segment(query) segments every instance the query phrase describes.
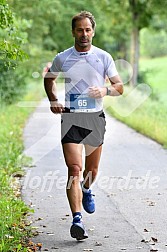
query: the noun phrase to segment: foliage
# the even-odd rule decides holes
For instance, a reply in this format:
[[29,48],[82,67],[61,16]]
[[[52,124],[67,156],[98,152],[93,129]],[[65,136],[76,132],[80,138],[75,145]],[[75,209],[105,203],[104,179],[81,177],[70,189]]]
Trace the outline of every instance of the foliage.
[[152,20],[153,11],[151,3],[151,1],[147,0],[128,0],[129,4],[129,9],[131,12],[132,21],[132,25],[137,27],[139,30],[144,27],[147,27],[149,25],[151,18]]
[[[25,220],[26,214],[31,210],[23,202],[20,197],[20,187],[16,183],[16,179],[13,175],[17,176],[17,174],[23,174],[22,167],[23,169],[23,165],[27,165],[27,160],[23,162],[21,158],[22,156],[23,146],[22,137],[24,125],[27,118],[32,111],[32,108],[18,107],[17,104],[13,104],[13,105],[2,108],[1,107],[0,116],[1,125],[0,130],[0,183],[1,184],[0,191],[0,207],[1,211],[0,220],[0,252],[19,251],[27,251],[23,243],[25,238],[30,236],[30,227],[25,225]],[[25,99],[26,101],[37,100],[41,98],[37,89],[34,85],[31,88],[31,93]]]
[[29,36],[29,40],[31,44],[38,44],[39,49],[62,51],[67,48],[73,45],[73,39],[71,33],[71,19],[73,15],[82,10],[87,10],[92,12],[96,19],[97,24],[96,35],[94,39],[94,44],[104,49],[105,49],[111,53],[119,56],[119,50],[125,51],[126,46],[124,46],[124,41],[128,42],[129,38],[128,30],[129,26],[127,19],[128,12],[120,12],[120,5],[119,1],[114,0],[112,4],[107,1],[97,1],[93,0],[77,1],[71,0],[67,2],[66,0],[62,0],[61,2],[57,0],[53,1],[50,0],[36,1],[36,5],[33,5],[33,0],[28,1],[28,2],[24,0],[16,3],[16,0],[9,0],[14,7],[14,9],[18,14],[20,9],[23,9],[20,15],[30,21],[31,20],[33,24],[31,28],[27,30]]
[[166,142],[167,136],[167,129],[166,124],[167,118],[166,113],[166,109],[163,103],[161,103],[157,100],[153,100],[150,98],[138,108],[135,110],[135,114],[134,112],[127,117],[123,117],[119,115],[110,107],[108,107],[108,110],[109,114],[117,118],[121,121],[137,131],[153,139],[161,144],[166,148],[167,148],[167,140]]
[[[22,22],[21,20],[17,20],[5,0],[4,0],[0,2],[0,33],[1,37],[0,42],[0,56],[1,64],[7,65],[10,66],[13,62],[15,65],[17,60],[23,60],[26,56],[25,52],[21,49],[21,46],[23,42],[24,37],[20,35],[22,35],[20,31],[21,31]],[[24,24],[23,22],[23,26],[24,28]]]
[[10,9],[8,3],[7,5],[5,0],[1,0],[0,5],[0,12],[1,10],[0,17],[0,28],[3,28],[4,29],[8,27],[11,27],[13,23],[13,15]]
[[[16,0],[9,0],[9,2],[16,14],[25,19],[32,24],[26,31],[28,35],[30,46],[28,47],[28,51],[31,59],[32,59],[31,50],[38,45],[38,51],[40,55],[43,50],[50,52],[53,51],[62,51],[73,45],[73,39],[71,35],[71,17],[82,10],[87,10],[92,12],[96,19],[97,24],[96,33],[93,44],[111,53],[115,59],[119,58],[123,58],[130,61],[130,52],[131,34],[133,26],[137,26],[139,30],[144,27],[152,26],[152,20],[156,17],[161,17],[161,6],[157,6],[156,0],[128,0],[120,2],[119,0],[108,1],[92,0],[87,0],[83,1],[79,0],[77,2],[73,0],[68,1],[64,0],[42,0],[44,1],[37,0],[34,6],[34,0],[25,1],[27,0],[18,1]],[[32,65],[35,59],[33,56]],[[46,62],[45,58],[42,62]],[[49,60],[53,59],[54,55]],[[159,1],[163,2],[163,0]]]
[[[167,149],[167,123],[166,125],[167,117],[166,109],[167,107],[167,98],[166,75],[166,71],[167,57],[160,58],[150,59],[140,59],[140,65],[141,73],[144,72],[146,73],[146,83],[152,88],[152,92],[149,98],[132,113],[129,116],[123,117],[114,111],[110,105],[111,103],[110,97],[107,97],[107,100],[105,102],[105,106],[108,107],[108,113],[117,118],[137,131],[153,139],[161,144]],[[132,90],[125,84],[125,96]]]
[[141,54],[142,56],[153,57],[157,57],[165,55],[167,55],[167,32],[163,29],[156,31],[152,29],[146,29],[146,28],[141,31],[141,39],[140,37],[141,45]]
[[140,83],[147,83],[148,70],[140,70],[138,74],[138,77],[137,82]]
[[7,109],[2,113],[1,111],[0,117],[1,121],[0,138],[1,145],[0,148],[0,168],[1,172],[0,179],[1,186],[0,191],[1,196],[0,203],[1,212],[0,221],[0,225],[1,229],[0,236],[1,240],[0,247],[0,251],[11,251],[16,247],[22,236],[22,232],[25,234],[21,228],[21,225],[24,214],[27,212],[27,208],[23,202],[17,197],[15,195],[11,187],[11,174],[21,169],[18,165],[18,158],[22,151],[23,147],[21,141],[21,127],[26,114],[20,111],[16,110],[16,106],[12,106]]
[[24,30],[31,24],[24,19],[16,18],[14,14],[9,7],[5,0],[0,3],[0,33],[1,37],[0,42],[0,70],[1,74],[0,79],[0,104],[4,103],[9,104],[14,102],[24,93],[26,84],[25,81],[25,76],[27,73],[24,69],[19,69],[15,70],[19,63],[27,58],[27,54],[23,51],[22,47],[27,41],[27,34]]
[[1,64],[0,62],[0,67],[1,71],[0,80],[1,85],[0,86],[0,96],[1,105],[4,104],[8,105],[13,103],[24,95],[26,91],[26,80],[27,72],[24,70],[26,69],[18,68],[15,70],[11,68],[10,69],[6,66],[3,66],[2,62]]
[[156,92],[160,97],[162,102],[165,102],[165,105],[167,100],[166,81],[166,71],[167,57],[158,57],[160,58],[155,58],[151,59],[147,58],[142,58],[140,61],[140,67],[141,71],[146,71],[148,72],[147,77],[147,82],[153,89],[155,94]]

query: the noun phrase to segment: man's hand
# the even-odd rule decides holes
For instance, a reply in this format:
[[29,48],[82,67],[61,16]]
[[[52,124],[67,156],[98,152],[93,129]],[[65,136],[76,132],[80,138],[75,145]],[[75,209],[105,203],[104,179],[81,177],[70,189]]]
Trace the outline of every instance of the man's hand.
[[103,88],[99,87],[96,87],[94,86],[89,88],[89,93],[88,93],[90,97],[95,98],[101,98],[105,96],[107,92],[107,91],[106,87],[101,87]]
[[51,107],[50,105],[50,107],[51,111],[55,114],[60,114],[64,112],[62,111],[66,111],[65,110],[62,104],[57,101],[54,101],[50,102]]

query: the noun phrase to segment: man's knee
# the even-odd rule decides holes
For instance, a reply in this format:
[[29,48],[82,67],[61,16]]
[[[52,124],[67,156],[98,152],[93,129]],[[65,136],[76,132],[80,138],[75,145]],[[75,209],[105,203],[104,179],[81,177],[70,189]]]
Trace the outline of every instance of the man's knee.
[[67,185],[67,189],[70,189],[72,185],[78,186],[80,185],[79,181],[80,183],[80,172],[82,168],[78,165],[72,165],[68,167],[68,176]]
[[80,165],[76,164],[72,164],[68,166],[68,177],[72,176],[73,177],[79,177],[80,173],[80,172],[82,169],[82,167]]
[[92,178],[96,177],[96,176],[98,172],[98,165],[97,167],[95,166],[91,167],[86,167],[86,168],[84,172],[88,175],[86,176],[91,176]]

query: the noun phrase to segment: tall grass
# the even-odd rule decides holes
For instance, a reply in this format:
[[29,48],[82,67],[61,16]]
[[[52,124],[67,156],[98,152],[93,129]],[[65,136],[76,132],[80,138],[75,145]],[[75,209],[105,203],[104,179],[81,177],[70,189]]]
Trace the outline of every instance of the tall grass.
[[[27,251],[23,244],[23,240],[29,233],[29,228],[25,226],[24,219],[26,215],[29,211],[29,209],[21,199],[19,192],[19,186],[14,182],[16,178],[13,178],[12,174],[18,174],[22,169],[22,165],[21,159],[23,148],[24,148],[22,136],[23,130],[25,123],[33,108],[28,108],[18,107],[17,104],[8,106],[4,106],[0,111],[0,119],[1,123],[0,128],[0,212],[0,252],[21,251]],[[39,93],[36,88],[31,87],[31,91],[25,100],[36,100],[40,98]]]

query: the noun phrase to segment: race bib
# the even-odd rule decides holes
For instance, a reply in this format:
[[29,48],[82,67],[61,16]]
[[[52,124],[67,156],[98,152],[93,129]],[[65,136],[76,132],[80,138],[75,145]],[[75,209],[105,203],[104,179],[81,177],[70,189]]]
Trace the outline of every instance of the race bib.
[[73,112],[94,112],[95,110],[95,99],[87,96],[87,94],[70,94],[70,111]]

